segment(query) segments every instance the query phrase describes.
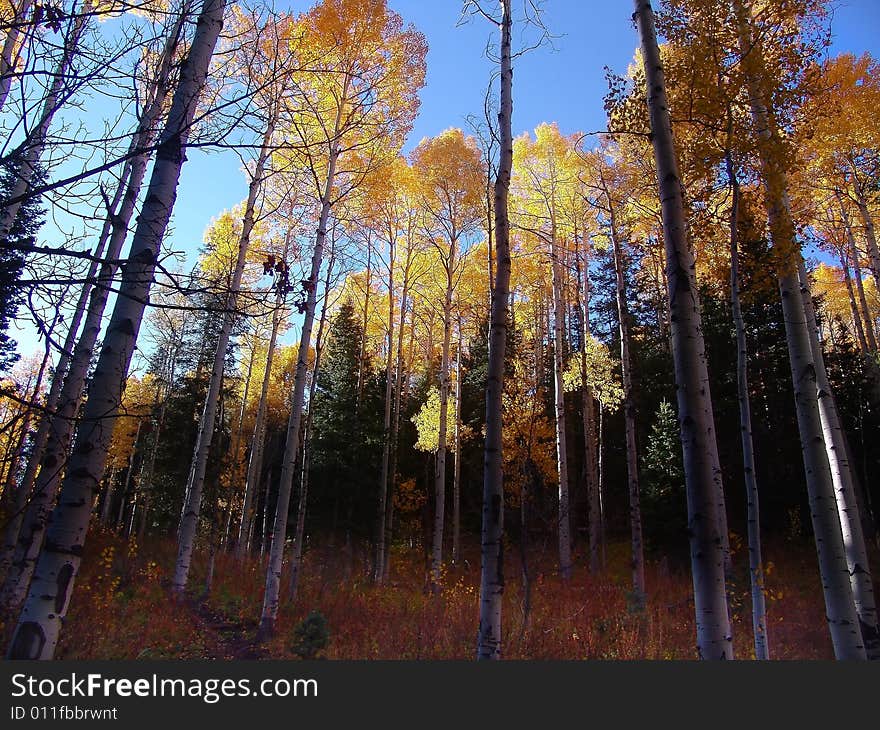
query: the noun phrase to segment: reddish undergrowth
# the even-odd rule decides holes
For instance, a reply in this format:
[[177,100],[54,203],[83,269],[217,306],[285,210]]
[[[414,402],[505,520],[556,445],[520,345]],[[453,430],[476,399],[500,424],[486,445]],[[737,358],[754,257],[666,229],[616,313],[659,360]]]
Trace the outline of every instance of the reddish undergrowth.
[[[217,555],[212,592],[204,596],[205,555],[198,556],[193,570],[190,597],[183,601],[172,600],[168,581],[176,547],[171,540],[154,540],[143,546],[126,543],[112,533],[95,530],[90,539],[57,656],[70,659],[199,658],[295,658],[291,640],[295,626],[314,609],[327,620],[330,638],[322,655],[330,659],[470,659],[474,653],[479,583],[479,560],[475,550],[466,551],[467,560],[447,570],[440,595],[426,593],[421,551],[396,548],[392,554],[392,578],[384,587],[370,582],[366,549],[356,553],[327,545],[307,551],[298,600],[283,604],[274,638],[259,646],[254,642],[261,606],[265,565],[256,557],[241,564],[225,552]],[[627,545],[610,545],[605,573],[596,577],[587,573],[582,555],[570,583],[563,583],[555,572],[551,553],[531,555],[531,610],[525,615],[519,560],[508,560],[504,612],[504,654],[508,659],[695,659],[692,587],[688,572],[649,562],[647,608],[638,612],[630,605]],[[809,544],[785,542],[765,549],[770,569],[767,577],[770,648],[774,659],[832,659],[814,551]],[[752,657],[750,604],[745,556],[737,555],[731,592],[736,657]]]

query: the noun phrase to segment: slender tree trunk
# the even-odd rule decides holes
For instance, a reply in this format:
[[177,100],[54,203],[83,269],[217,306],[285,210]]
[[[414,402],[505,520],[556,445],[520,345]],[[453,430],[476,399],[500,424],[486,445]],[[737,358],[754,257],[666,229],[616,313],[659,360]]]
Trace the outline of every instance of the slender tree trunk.
[[603,493],[604,489],[604,409],[600,401],[598,413],[598,433],[597,456],[597,486],[599,510],[599,537],[600,559],[601,570],[604,570],[606,566],[606,541],[605,530],[604,497]]
[[[867,326],[863,331],[861,317],[855,319],[856,325],[870,352],[877,353],[878,345],[874,331],[873,320],[866,298],[863,285],[859,256],[850,220],[839,191],[835,191],[841,210],[842,219],[845,227],[850,256],[853,263],[853,270],[861,311],[864,315]],[[843,266],[850,291],[852,287],[847,268]]]
[[114,526],[117,532],[121,532],[123,526],[126,503],[131,483],[137,449],[137,444],[140,436],[140,432],[142,423],[139,418],[137,425],[131,452],[129,458],[120,498],[120,502]]
[[871,214],[868,207],[863,185],[857,181],[854,185],[859,213],[864,227],[867,250],[870,267],[875,282],[880,286],[880,250],[878,250],[875,228]]
[[[53,80],[44,99],[39,119],[20,147],[22,153],[20,168],[16,171],[17,177],[16,183],[7,199],[14,200],[23,196],[29,191],[45,147],[50,127],[55,114],[71,91],[67,86],[73,77],[71,73],[81,38],[88,24],[88,20],[91,16],[91,4],[87,1],[82,4],[72,21],[64,41],[62,55],[52,76]],[[6,242],[23,201],[19,200],[6,205],[0,212],[0,241]]]
[[180,81],[161,137],[148,191],[132,242],[131,251],[97,365],[88,389],[88,397],[59,500],[8,654],[11,659],[50,659],[54,653],[62,621],[66,614],[80,562],[94,497],[104,469],[116,413],[120,406],[126,376],[149,293],[161,244],[174,204],[187,139],[213,51],[223,22],[224,0],[205,0],[188,54],[180,69]]
[[376,558],[373,577],[375,582],[380,584],[384,581],[385,553],[387,549],[386,538],[386,530],[389,472],[391,451],[392,387],[392,375],[395,310],[394,303],[394,256],[395,252],[394,235],[389,235],[389,242],[388,272],[389,276],[388,291],[388,310],[386,348],[385,385],[383,427],[383,446],[379,486],[377,543]]
[[569,581],[572,572],[571,555],[571,537],[568,471],[568,459],[564,389],[565,303],[563,292],[563,279],[562,258],[564,254],[557,239],[556,230],[554,221],[551,236],[551,253],[554,345],[554,406],[556,437],[556,448],[558,475],[558,518],[557,525],[560,575],[563,581]]
[[496,273],[490,311],[489,354],[486,394],[486,424],[482,515],[480,604],[477,650],[477,659],[492,660],[501,658],[501,626],[504,583],[503,568],[503,521],[504,515],[502,429],[502,398],[505,370],[505,355],[508,325],[508,297],[511,267],[508,199],[513,153],[511,124],[512,116],[511,11],[510,0],[501,0],[500,43],[500,100],[498,117],[499,163],[495,186],[495,229]]
[[[146,173],[150,155],[141,153],[125,164],[95,251],[96,259],[107,245],[107,252],[94,286],[84,285],[70,329],[64,352],[60,358],[52,388],[61,387],[54,396],[53,410],[48,410],[38,437],[42,442],[40,451],[35,450],[27,476],[34,480],[33,496],[29,504],[18,537],[11,570],[7,573],[0,597],[0,606],[17,606],[24,600],[46,532],[48,518],[60,487],[84,387],[95,347],[103,325],[103,316],[122,249]],[[157,123],[166,101],[170,73],[188,11],[185,7],[172,26],[157,67],[156,76],[148,91],[147,103],[130,146],[130,151],[150,146],[155,139]],[[109,516],[109,501],[114,491],[110,481],[101,520],[106,523]],[[73,343],[86,299],[88,303],[79,340]],[[91,280],[98,261],[89,270]]]
[[688,246],[682,186],[675,153],[664,75],[655,33],[653,12],[649,0],[633,0],[645,66],[653,145],[661,204],[671,319],[671,337],[687,496],[689,533],[694,594],[698,656],[702,659],[733,659],[731,629],[726,598],[723,540],[719,530],[718,499],[720,476],[714,469],[713,457],[715,437],[714,422],[701,323],[700,301],[696,286],[694,258]]
[[626,455],[632,554],[631,560],[634,604],[643,609],[646,595],[642,530],[640,504],[636,426],[635,401],[632,382],[632,369],[630,355],[629,310],[626,298],[626,288],[623,258],[616,223],[616,218],[610,197],[606,190],[606,196],[608,200],[614,263],[616,279],[616,300],[618,313],[621,354],[621,370],[624,395],[624,404]]
[[441,350],[441,361],[439,377],[439,415],[438,446],[435,458],[434,485],[435,508],[434,513],[431,561],[431,590],[435,593],[439,592],[442,572],[442,556],[445,520],[446,482],[446,471],[450,362],[454,273],[457,263],[457,240],[450,241],[449,258],[446,264],[446,288],[443,309],[443,338]]
[[258,196],[263,185],[265,168],[270,156],[272,139],[278,114],[276,105],[271,109],[250,184],[238,245],[237,259],[226,301],[226,312],[224,313],[203,413],[201,418],[186,492],[185,507],[180,529],[178,552],[173,583],[174,592],[182,595],[187,583],[197,531],[206,469],[215,427],[217,405],[222,381],[227,349],[232,329],[236,319],[238,296],[250,243],[250,238],[255,222],[255,210]]
[[278,333],[282,317],[283,294],[279,291],[276,299],[266,357],[265,367],[258,406],[256,413],[245,482],[245,491],[235,553],[239,561],[245,557],[254,520],[254,495],[258,492],[262,472],[268,404],[268,397]]
[[752,434],[751,407],[749,395],[748,356],[744,322],[741,308],[738,248],[738,228],[740,188],[730,151],[726,150],[726,167],[732,194],[730,217],[731,303],[737,343],[737,390],[747,510],[747,528],[753,631],[756,660],[769,660],[769,639],[767,633],[766,608],[760,526],[759,500]]
[[849,298],[852,320],[860,351],[864,354],[869,353],[869,350],[862,320],[862,316],[855,295],[849,265],[849,255],[842,247],[839,251],[839,260]]
[[14,14],[10,21],[12,25],[7,33],[0,56],[0,111],[3,108],[7,99],[15,72],[15,68],[19,56],[22,39],[22,26],[27,22],[26,17],[32,5],[32,0],[22,0],[21,4],[15,9]]
[[880,659],[880,631],[870,569],[853,478],[849,462],[846,440],[824,364],[824,358],[819,341],[813,302],[802,258],[798,263],[801,291],[814,362],[820,420],[831,473],[853,598],[867,658],[873,660]]
[[577,251],[577,271],[578,281],[576,287],[581,336],[580,368],[581,376],[582,413],[584,444],[584,472],[587,487],[590,569],[593,574],[600,572],[599,545],[599,502],[596,453],[595,410],[593,389],[589,384],[587,350],[590,337],[590,295],[588,241],[584,239],[583,261]]
[[835,498],[835,490],[820,418],[815,360],[798,279],[798,263],[801,257],[787,200],[787,181],[777,132],[771,129],[769,112],[759,90],[759,80],[765,72],[759,46],[752,43],[750,13],[741,0],[733,0],[738,28],[740,50],[750,96],[752,122],[759,141],[758,153],[761,165],[770,233],[778,276],[806,480],[828,622],[836,658],[841,659],[866,659],[865,649],[859,629]]
[[324,344],[324,332],[328,307],[328,300],[335,259],[335,239],[332,243],[325,277],[323,300],[315,340],[315,352],[306,420],[303,433],[303,451],[300,492],[297,507],[297,514],[290,566],[289,596],[292,603],[296,598],[301,571],[305,534],[304,530],[307,508],[311,450],[310,440],[312,435],[313,407],[320,369],[321,358]]
[[458,343],[456,359],[456,385],[454,405],[454,448],[453,497],[452,561],[453,564],[458,564],[460,560],[460,496],[461,474],[461,406],[462,385],[461,376],[461,361],[463,345],[462,340],[462,323],[460,315],[458,321]]
[[[288,423],[276,507],[259,634],[260,638],[266,638],[273,633],[279,606],[281,576],[291,490],[299,441],[306,382],[308,370],[308,358],[315,313],[318,280],[322,263],[329,216],[332,205],[332,198],[338,154],[337,142],[334,140],[329,159],[327,177],[321,199],[321,210],[306,291],[307,295],[296,369],[290,417]],[[336,129],[341,120],[338,115]]]

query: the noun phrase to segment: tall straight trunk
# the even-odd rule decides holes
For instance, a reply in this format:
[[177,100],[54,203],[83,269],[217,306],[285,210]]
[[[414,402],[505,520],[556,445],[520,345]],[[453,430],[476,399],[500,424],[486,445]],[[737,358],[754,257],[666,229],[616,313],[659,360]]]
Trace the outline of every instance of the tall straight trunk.
[[[399,325],[397,335],[397,350],[394,383],[394,393],[393,418],[391,438],[391,452],[390,475],[392,489],[386,500],[385,535],[385,561],[382,569],[383,573],[383,581],[390,577],[390,556],[393,533],[394,495],[394,487],[397,470],[397,463],[399,444],[399,430],[401,414],[401,402],[403,394],[404,374],[403,340],[405,321],[410,283],[409,277],[412,258],[412,248],[409,247],[403,273]],[[409,349],[412,350],[413,329],[411,327]]]
[[802,258],[797,265],[806,319],[815,366],[815,374],[818,391],[818,407],[822,430],[833,482],[835,497],[854,602],[867,658],[871,660],[880,659],[880,631],[867,551],[860,516],[853,474],[850,466],[845,432],[842,427],[832,389],[827,377],[807,275]]
[[836,505],[834,485],[820,415],[816,364],[798,278],[798,266],[801,256],[788,203],[787,190],[788,184],[778,132],[771,128],[770,114],[760,91],[760,80],[767,72],[761,57],[760,46],[752,42],[750,13],[741,0],[732,0],[736,16],[740,52],[750,98],[752,123],[759,142],[758,154],[761,166],[770,234],[777,269],[805,474],[828,622],[836,658],[841,659],[865,659],[866,655],[850,584],[850,578]]
[[726,598],[723,539],[719,529],[718,500],[721,475],[714,469],[715,431],[701,321],[700,299],[696,285],[694,257],[688,246],[682,186],[675,152],[663,70],[656,38],[653,13],[649,0],[633,0],[645,66],[648,104],[662,215],[670,310],[671,340],[687,497],[689,536],[694,596],[698,655],[702,659],[733,659],[731,628]]
[[335,260],[335,241],[333,239],[324,281],[324,293],[315,341],[315,353],[310,386],[309,403],[305,426],[303,432],[302,447],[303,451],[300,488],[290,566],[289,598],[292,602],[296,599],[301,571],[305,533],[304,528],[307,509],[310,465],[314,397],[316,392],[324,343],[324,334],[328,305],[328,299]]
[[250,244],[250,238],[255,222],[255,210],[258,196],[263,186],[265,168],[271,153],[271,146],[278,114],[277,107],[273,102],[249,187],[238,245],[237,257],[224,312],[205,403],[199,426],[186,492],[185,505],[179,533],[179,543],[173,585],[174,592],[181,595],[186,588],[197,532],[206,470],[214,433],[217,407],[223,377],[227,349],[232,329],[235,322],[239,291]]
[[386,539],[386,530],[389,472],[391,456],[392,385],[392,375],[395,312],[394,301],[394,265],[395,245],[393,232],[389,237],[388,274],[388,317],[387,322],[384,405],[383,424],[383,446],[379,485],[377,545],[373,579],[377,583],[382,583],[384,578],[385,552],[387,548]]
[[730,254],[731,268],[730,279],[732,312],[736,335],[737,351],[737,392],[747,510],[747,529],[752,615],[755,657],[758,661],[770,659],[766,615],[766,606],[761,542],[759,500],[752,433],[751,408],[749,395],[748,356],[744,322],[741,308],[738,243],[738,229],[740,188],[731,153],[726,150],[726,167],[731,190],[730,231]]
[[434,486],[435,507],[434,513],[431,561],[431,587],[433,592],[439,592],[442,569],[442,555],[445,520],[447,444],[451,338],[454,273],[457,262],[457,242],[454,238],[450,243],[449,259],[446,263],[446,285],[443,309],[443,339],[441,349],[441,360],[439,378],[439,410],[438,447],[435,457]]
[[843,247],[839,251],[839,262],[844,276],[844,280],[848,295],[850,306],[853,325],[860,351],[864,354],[870,352],[868,346],[862,319],[862,315],[854,291],[849,263],[849,254]]
[[584,472],[587,488],[590,567],[590,573],[598,573],[600,569],[599,548],[599,502],[596,455],[595,406],[593,390],[588,381],[588,370],[587,349],[590,336],[590,295],[588,241],[585,237],[582,262],[579,250],[577,254],[577,281],[576,285],[578,312],[581,335],[580,369],[581,377],[582,414],[584,445]]
[[4,107],[15,73],[15,68],[19,56],[22,39],[22,27],[27,22],[26,17],[32,5],[32,0],[22,0],[21,4],[14,10],[14,14],[10,21],[12,25],[7,33],[0,56],[0,111]]
[[557,521],[559,568],[561,578],[565,581],[570,579],[572,570],[571,557],[571,535],[568,472],[568,459],[564,391],[565,301],[563,291],[563,279],[562,252],[557,237],[554,222],[551,237],[551,254],[554,344],[554,405],[558,478],[558,506]]
[[341,107],[338,112],[328,164],[327,176],[321,198],[321,209],[306,290],[306,300],[294,382],[290,417],[288,421],[276,507],[259,633],[260,638],[265,638],[273,634],[279,606],[281,574],[291,491],[295,468],[308,370],[308,358],[315,315],[318,279],[322,263],[329,216],[333,201],[332,197],[339,152],[336,139],[342,112]]
[[489,357],[487,373],[481,547],[480,605],[477,650],[477,658],[481,660],[496,660],[501,658],[502,599],[504,587],[503,564],[503,521],[504,515],[502,429],[502,397],[504,382],[511,264],[508,201],[513,152],[511,124],[512,117],[511,0],[501,0],[500,41],[500,100],[498,116],[499,161],[495,185],[495,278],[490,311],[489,334]]
[[[842,218],[845,228],[850,257],[853,264],[853,270],[859,302],[867,326],[860,332],[870,352],[877,352],[878,346],[873,324],[874,320],[867,302],[862,279],[859,255],[849,217],[841,195],[839,191],[834,191],[840,204]],[[861,315],[856,320],[857,331],[862,328]],[[844,267],[846,277],[848,278],[848,270]]]
[[870,269],[876,283],[880,286],[880,250],[878,250],[875,228],[872,216],[869,210],[864,190],[864,185],[857,180],[854,185],[857,205],[864,229]]
[[[30,493],[32,479],[28,481],[30,466],[34,459],[29,457],[21,482],[17,479],[20,460],[23,454],[30,428],[32,418],[51,353],[51,343],[47,337],[44,355],[35,378],[31,376],[26,384],[22,404],[24,409],[17,438],[10,437],[10,443],[16,444],[6,453],[8,465],[3,484],[2,504],[5,512],[6,521],[3,544],[0,550],[0,574],[6,575],[12,562],[15,547]],[[14,418],[3,427],[12,429]],[[44,413],[37,435],[42,427],[42,423],[47,418]],[[37,448],[38,444],[34,443],[31,448]],[[44,407],[49,407],[47,402]]]
[[626,457],[632,556],[631,560],[634,601],[637,607],[643,607],[646,595],[643,545],[637,451],[635,401],[632,382],[632,370],[630,354],[629,310],[626,295],[626,287],[624,265],[614,209],[610,197],[606,192],[609,208],[611,235],[616,282],[616,302],[618,313],[621,356],[621,370],[624,399],[623,403],[625,423]]
[[[125,164],[95,250],[96,258],[107,248],[105,261],[101,264],[94,287],[84,284],[67,340],[76,336],[83,308],[88,300],[81,333],[74,346],[71,340],[60,358],[55,378],[61,386],[54,398],[54,412],[48,410],[38,436],[42,439],[41,450],[35,453],[27,472],[34,480],[33,494],[19,532],[11,569],[6,576],[0,596],[0,606],[17,606],[24,600],[46,533],[47,521],[60,487],[84,387],[103,322],[103,317],[123,247],[145,177],[150,155],[142,152]],[[189,7],[187,3],[173,24],[156,68],[156,75],[148,90],[147,102],[129,147],[130,152],[148,147],[155,141],[157,124],[166,101],[170,75]],[[101,521],[107,522],[109,506],[106,502]],[[96,260],[89,269],[91,279],[97,264]],[[112,480],[107,491],[112,496]]]
[[116,413],[120,406],[128,369],[151,286],[163,236],[173,209],[188,136],[216,42],[223,23],[224,0],[205,0],[188,54],[180,69],[180,79],[160,141],[148,191],[140,214],[112,316],[107,328],[98,362],[88,388],[87,400],[56,509],[8,653],[11,659],[49,659],[53,656],[62,622],[66,614],[79,567],[95,493],[104,470]]
[[122,528],[125,511],[126,503],[131,483],[137,449],[137,445],[140,435],[142,423],[139,418],[137,425],[131,452],[129,457],[120,497],[119,507],[114,525],[116,531],[120,532]]
[[462,340],[462,324],[460,315],[458,321],[458,342],[456,360],[456,385],[454,405],[454,446],[453,497],[452,554],[452,563],[457,565],[460,560],[460,497],[461,475],[461,407],[462,384],[461,377],[461,361],[463,345]]
[[600,400],[598,412],[598,431],[597,454],[597,487],[599,512],[599,538],[600,566],[604,570],[606,566],[606,542],[605,531],[604,498],[603,494],[604,486],[604,409]]
[[272,318],[272,322],[266,357],[265,367],[251,441],[245,483],[245,490],[235,552],[237,559],[243,559],[247,552],[250,535],[254,519],[254,496],[258,490],[262,471],[266,431],[266,421],[268,406],[268,393],[271,382],[271,374],[279,329],[281,325],[284,296],[279,287]]
[[[17,180],[7,199],[14,201],[26,195],[29,191],[44,151],[50,127],[56,113],[71,90],[66,86],[75,76],[72,72],[79,44],[92,13],[91,3],[86,0],[75,14],[65,37],[61,58],[52,74],[53,80],[43,101],[39,118],[20,148],[22,153],[20,167],[16,172]],[[5,205],[0,213],[0,242],[6,242],[24,199]]]

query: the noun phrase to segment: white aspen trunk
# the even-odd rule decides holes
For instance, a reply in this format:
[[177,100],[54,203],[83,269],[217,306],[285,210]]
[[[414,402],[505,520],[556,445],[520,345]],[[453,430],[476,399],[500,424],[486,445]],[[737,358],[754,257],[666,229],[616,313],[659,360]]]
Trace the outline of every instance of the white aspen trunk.
[[496,660],[501,658],[502,600],[504,587],[503,564],[503,532],[504,510],[502,437],[502,398],[504,382],[511,264],[508,196],[512,166],[513,146],[511,126],[512,114],[511,11],[510,0],[501,0],[500,41],[500,99],[498,117],[499,161],[495,185],[495,277],[490,309],[489,354],[486,393],[486,433],[485,437],[482,518],[480,604],[477,649],[477,660]]
[[134,440],[126,469],[126,473],[120,497],[120,503],[114,526],[117,531],[120,531],[123,525],[123,521],[127,498],[132,478],[132,474],[137,447],[137,443],[140,435],[141,421],[138,419]]
[[[401,414],[401,400],[403,392],[404,363],[403,352],[403,338],[408,297],[410,283],[409,279],[412,256],[412,247],[408,246],[407,257],[403,272],[400,313],[397,337],[397,350],[394,386],[394,413],[391,438],[391,453],[390,476],[392,489],[386,500],[385,537],[385,562],[382,568],[383,574],[383,581],[390,577],[390,557],[393,534],[394,494],[394,486],[396,477],[400,418]],[[410,352],[412,349],[412,342],[410,342]]]
[[870,267],[875,282],[880,283],[880,251],[878,247],[873,219],[868,208],[862,184],[856,182],[854,186],[857,198],[857,205],[864,228],[865,236]]
[[558,477],[558,517],[557,526],[560,575],[563,581],[569,580],[572,572],[568,472],[568,463],[564,393],[564,358],[565,330],[565,304],[563,292],[563,279],[561,258],[563,254],[559,247],[554,222],[551,237],[551,254],[554,344],[554,404]]
[[303,452],[300,491],[298,500],[295,530],[290,563],[289,598],[291,602],[295,601],[301,576],[305,534],[304,529],[308,498],[311,446],[310,442],[312,431],[314,397],[316,391],[324,342],[324,333],[327,311],[327,303],[335,258],[335,240],[332,244],[324,284],[324,294],[315,341],[315,356],[310,387],[309,404],[303,435]]
[[389,245],[388,274],[389,274],[388,295],[389,300],[387,325],[385,374],[386,378],[384,401],[383,428],[383,447],[379,486],[377,543],[376,558],[373,578],[376,583],[380,584],[384,581],[385,553],[388,548],[386,541],[386,531],[388,491],[391,443],[392,397],[393,399],[392,385],[393,342],[395,314],[394,299],[394,256],[395,252],[394,233],[390,232],[388,241]]
[[452,564],[458,564],[460,560],[460,494],[461,472],[461,374],[462,338],[462,324],[460,315],[458,321],[458,343],[456,359],[456,384],[454,404],[454,448],[453,496],[452,555]]
[[849,264],[849,255],[842,247],[839,251],[839,262],[844,275],[844,280],[848,295],[850,306],[853,325],[860,350],[863,354],[867,354],[869,350],[862,320],[862,316],[855,296]]
[[21,30],[21,25],[27,22],[26,17],[32,5],[32,0],[22,0],[20,6],[15,9],[14,16],[10,20],[12,25],[7,34],[0,56],[0,110],[3,109],[10,90],[20,50]]
[[587,346],[590,336],[590,321],[589,317],[590,297],[588,241],[584,238],[584,251],[582,263],[578,252],[578,281],[576,286],[582,343],[580,361],[583,429],[584,441],[584,470],[587,486],[589,546],[589,570],[594,574],[600,572],[599,541],[599,502],[596,454],[595,413],[593,389],[588,385]]
[[835,490],[820,418],[816,366],[798,278],[798,262],[801,256],[795,237],[795,230],[787,202],[787,180],[782,164],[778,142],[771,127],[768,110],[759,91],[759,79],[764,72],[759,46],[752,43],[750,13],[741,0],[733,0],[738,30],[740,53],[745,67],[753,127],[760,143],[758,151],[763,179],[771,240],[776,261],[808,495],[826,608],[826,615],[837,659],[865,659],[866,655],[852,593],[841,529],[836,507]]
[[160,141],[149,187],[133,238],[129,257],[95,371],[90,382],[87,399],[56,509],[8,653],[10,659],[49,659],[53,656],[62,622],[66,614],[80,563],[94,497],[104,470],[115,416],[120,406],[128,369],[147,301],[161,244],[174,204],[188,136],[216,42],[223,23],[224,0],[205,0],[188,56],[180,68],[180,80]]
[[277,106],[272,106],[249,188],[238,245],[237,258],[228,294],[203,413],[200,422],[186,494],[184,510],[179,533],[179,544],[172,589],[175,593],[182,594],[187,584],[198,526],[206,469],[215,427],[217,406],[222,382],[227,349],[232,328],[235,323],[239,289],[250,244],[250,236],[255,224],[255,209],[259,193],[262,188],[265,168],[271,152],[271,145],[278,113]]
[[600,564],[603,571],[606,566],[606,544],[605,531],[604,498],[603,494],[604,486],[604,409],[600,400],[598,414],[598,433],[597,456],[597,486],[599,509],[599,532]]
[[730,278],[732,311],[737,343],[737,392],[747,510],[747,528],[753,632],[756,660],[766,660],[770,658],[766,616],[766,606],[761,541],[759,499],[752,433],[751,408],[749,395],[748,356],[744,322],[741,309],[738,243],[738,228],[740,189],[730,151],[726,150],[726,167],[731,189],[730,234],[730,253],[731,269]]
[[263,463],[266,429],[266,421],[268,406],[268,393],[271,382],[271,373],[277,341],[277,337],[282,317],[282,308],[284,296],[279,289],[275,304],[263,378],[251,442],[251,446],[246,475],[243,503],[235,554],[240,561],[247,553],[250,534],[254,519],[254,496],[258,490]]
[[819,415],[833,483],[835,497],[854,602],[867,658],[871,660],[880,659],[880,631],[868,557],[850,465],[845,441],[846,437],[842,427],[831,387],[827,377],[809,285],[802,258],[798,263],[798,272],[807,324],[815,367]]
[[[55,376],[60,388],[55,395],[53,409],[47,411],[40,450],[34,449],[33,463],[27,470],[34,482],[33,494],[19,532],[11,569],[7,574],[0,596],[0,606],[17,607],[24,600],[46,533],[47,521],[60,487],[84,387],[97,341],[102,328],[102,320],[121,253],[146,173],[150,155],[143,152],[125,164],[95,251],[95,259],[99,258],[106,243],[107,251],[94,286],[84,285]],[[155,140],[157,124],[167,97],[169,78],[189,5],[186,5],[174,23],[158,63],[156,77],[148,90],[147,103],[129,147],[130,152],[151,146]],[[109,503],[113,490],[111,480],[101,518],[105,524],[109,516]],[[86,299],[88,303],[79,339],[74,341]],[[89,270],[91,280],[98,262],[94,261]]]
[[[318,279],[323,260],[323,251],[327,233],[327,225],[332,204],[332,195],[339,152],[335,135],[329,157],[327,176],[321,199],[321,209],[307,286],[307,294],[295,375],[290,417],[288,423],[279,485],[261,618],[258,636],[262,639],[272,635],[279,608],[281,576],[291,491],[299,442],[308,366],[308,357],[315,314]],[[342,112],[341,107],[338,112],[335,128],[337,133]]]
[[[91,16],[91,3],[86,0],[75,16],[65,39],[61,57],[53,74],[53,80],[44,99],[39,119],[23,145],[23,153],[16,183],[8,197],[13,201],[27,194],[44,150],[49,130],[55,114],[61,105],[70,76],[80,40]],[[23,201],[19,200],[5,206],[0,213],[0,241],[6,242]]]
[[631,560],[634,604],[643,609],[646,598],[643,539],[642,532],[636,435],[636,419],[630,354],[629,312],[626,296],[625,274],[620,241],[618,235],[613,204],[606,190],[606,198],[608,202],[616,282],[616,301],[618,313],[621,356],[621,371],[624,396],[624,406],[627,475],[632,556]]
[[698,655],[702,659],[733,659],[731,628],[726,598],[723,540],[719,530],[718,499],[720,476],[714,469],[715,431],[701,323],[700,301],[696,285],[694,258],[688,247],[682,185],[675,152],[663,70],[655,32],[653,14],[649,0],[634,0],[635,17],[639,32],[647,82],[647,96],[662,215],[670,310],[671,340],[686,487]]
[[448,427],[448,412],[453,293],[454,283],[454,273],[457,263],[457,240],[453,239],[450,243],[449,256],[446,266],[446,288],[443,309],[443,335],[439,381],[439,410],[438,446],[435,458],[434,485],[435,508],[434,512],[431,563],[431,590],[439,593],[442,575],[442,554],[445,522],[447,435]]
[[[869,351],[877,352],[878,346],[874,331],[873,322],[865,294],[862,278],[858,251],[852,229],[850,220],[839,192],[835,191],[841,208],[841,213],[846,233],[850,256],[853,263],[853,271],[861,310],[864,314],[867,327],[862,329],[861,316],[855,319],[857,330],[860,330]],[[849,280],[848,270],[844,266],[845,276]],[[851,283],[848,284],[851,290]]]

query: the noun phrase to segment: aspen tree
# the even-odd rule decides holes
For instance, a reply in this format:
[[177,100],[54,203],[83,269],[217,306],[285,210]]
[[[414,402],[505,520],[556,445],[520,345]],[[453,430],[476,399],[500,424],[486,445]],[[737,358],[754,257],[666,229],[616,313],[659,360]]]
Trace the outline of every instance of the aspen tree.
[[56,509],[8,653],[11,659],[50,659],[54,653],[63,619],[69,606],[89,523],[94,492],[100,482],[106,460],[114,417],[120,405],[125,380],[149,293],[161,244],[173,207],[186,144],[200,93],[204,86],[210,61],[223,23],[224,0],[204,0],[193,39],[180,71],[180,80],[161,136],[149,187],[133,238],[120,289],[96,368],[87,391],[87,400]]
[[798,278],[798,268],[801,258],[788,201],[788,183],[778,131],[774,127],[762,84],[769,70],[764,67],[760,44],[753,42],[750,12],[741,0],[733,0],[740,56],[744,69],[754,132],[757,137],[768,219],[782,303],[803,460],[826,608],[826,615],[836,657],[840,659],[865,659],[866,655],[852,593],[841,529],[836,507],[835,492],[822,426],[818,397],[817,368]]
[[692,572],[694,591],[698,657],[702,659],[733,659],[731,629],[726,597],[723,540],[719,532],[718,501],[720,474],[714,469],[715,431],[701,323],[700,301],[696,286],[694,257],[688,246],[682,185],[678,170],[663,71],[654,25],[654,15],[649,0],[634,0],[634,16],[639,32],[647,84],[647,98],[662,216],[671,322],[671,337],[687,496]]

